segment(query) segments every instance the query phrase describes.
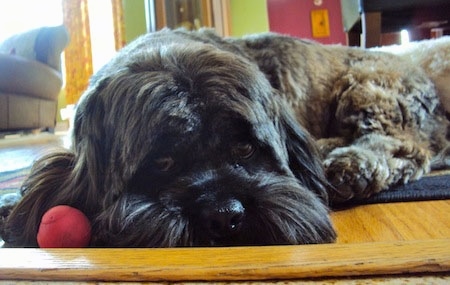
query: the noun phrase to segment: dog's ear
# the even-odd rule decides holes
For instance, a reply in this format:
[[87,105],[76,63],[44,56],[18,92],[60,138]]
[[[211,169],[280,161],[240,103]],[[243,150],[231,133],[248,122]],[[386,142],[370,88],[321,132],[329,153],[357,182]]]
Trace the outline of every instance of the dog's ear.
[[73,133],[73,150],[77,158],[77,173],[85,175],[92,193],[97,193],[104,177],[104,173],[99,173],[105,169],[105,154],[110,148],[111,141],[107,139],[105,127],[104,123],[105,111],[104,103],[101,96],[103,90],[108,83],[105,79],[95,87],[90,89],[84,94],[77,107],[74,120]]
[[320,154],[316,148],[314,141],[307,131],[302,128],[290,113],[286,112],[281,112],[281,124],[284,131],[284,138],[289,160],[289,167],[299,181],[309,189],[313,191],[323,200],[325,204],[328,204],[328,191],[331,186],[327,181],[320,158]]
[[65,149],[53,152],[41,158],[35,162],[28,176],[25,180],[21,188],[22,199],[19,202],[12,210],[0,231],[0,235],[5,242],[6,247],[37,247],[37,233],[43,215],[51,208],[58,205],[66,205],[74,207],[80,210],[91,219],[92,219],[100,206],[101,200],[92,181],[91,176],[95,176],[95,170],[89,171],[93,173],[88,175],[85,155],[77,156],[71,151]]
[[[120,116],[131,115],[134,109],[125,107],[128,99],[127,89],[129,85],[123,82],[128,78],[124,76],[119,76],[116,78],[109,77],[102,72],[101,76],[97,74],[97,79],[83,95],[77,106],[73,129],[73,150],[76,156],[77,164],[74,174],[86,175],[83,177],[79,177],[76,181],[87,183],[89,190],[87,194],[89,200],[95,200],[108,205],[120,194],[124,187],[120,175],[113,175],[117,173],[124,173],[124,169],[118,169],[123,165],[115,160],[124,147],[122,137],[127,134],[127,130],[132,129],[125,123],[130,121]],[[122,107],[125,111],[116,111]],[[94,211],[99,209],[88,209]],[[116,156],[112,157],[113,152]]]
[[103,102],[98,90],[104,87],[100,84],[95,88],[91,88],[85,93],[85,97],[78,105],[74,123],[72,150],[62,150],[53,152],[35,162],[21,189],[23,197],[7,218],[0,234],[6,242],[6,246],[37,246],[36,234],[43,214],[52,207],[59,205],[68,205],[79,209],[91,219],[98,212],[103,202],[111,197],[105,197],[104,189],[108,189],[108,185],[102,185],[105,178],[105,161],[104,156],[109,146],[105,138],[103,123],[104,109]]
[[[21,191],[23,197],[15,207],[7,218],[1,233],[0,233],[5,242],[5,246],[15,246],[37,247],[37,242],[36,237],[41,219],[44,213],[50,208],[59,204],[69,204],[70,200],[60,193],[69,179],[73,169],[74,157],[72,153],[68,151],[63,151],[50,154],[35,162],[29,175],[22,186]],[[73,193],[68,195],[76,196]],[[77,198],[72,196],[72,200]]]

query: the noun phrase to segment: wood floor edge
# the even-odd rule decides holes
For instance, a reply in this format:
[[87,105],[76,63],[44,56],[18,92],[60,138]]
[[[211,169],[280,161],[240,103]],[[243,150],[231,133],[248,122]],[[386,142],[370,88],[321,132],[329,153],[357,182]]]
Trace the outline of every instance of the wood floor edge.
[[140,249],[0,249],[0,279],[5,280],[121,281],[218,281],[294,279],[334,277],[371,276],[419,273],[450,272],[450,239],[414,241],[366,243],[289,246],[211,248]]

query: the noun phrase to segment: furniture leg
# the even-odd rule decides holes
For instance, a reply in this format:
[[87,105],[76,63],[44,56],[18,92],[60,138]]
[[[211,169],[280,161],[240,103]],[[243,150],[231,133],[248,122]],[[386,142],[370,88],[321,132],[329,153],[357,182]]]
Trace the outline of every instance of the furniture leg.
[[380,46],[381,40],[381,12],[366,12],[361,15],[362,21],[362,48],[368,48],[378,46]]

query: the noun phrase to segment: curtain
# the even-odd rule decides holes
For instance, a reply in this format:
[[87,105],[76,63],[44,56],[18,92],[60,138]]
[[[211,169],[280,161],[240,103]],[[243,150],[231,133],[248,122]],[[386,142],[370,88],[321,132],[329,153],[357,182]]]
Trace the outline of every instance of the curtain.
[[[88,1],[99,1],[97,0],[62,0],[64,20],[64,24],[68,30],[70,35],[70,42],[65,51],[66,81],[65,91],[67,104],[76,104],[82,94],[88,86],[90,78],[93,72],[91,41],[89,18]],[[115,48],[117,50],[121,49],[125,44],[125,28],[124,21],[122,0],[111,0],[112,14],[114,26]]]
[[67,104],[76,104],[81,95],[87,87],[89,82],[89,79],[93,72],[92,61],[91,45],[88,10],[87,0],[62,0],[63,6],[64,24],[68,30],[70,35],[70,42],[65,51],[66,81],[65,92],[66,90],[66,100]]
[[125,46],[126,42],[125,35],[125,26],[124,22],[123,9],[122,0],[111,0],[112,10],[113,16],[115,44],[115,49],[118,50]]

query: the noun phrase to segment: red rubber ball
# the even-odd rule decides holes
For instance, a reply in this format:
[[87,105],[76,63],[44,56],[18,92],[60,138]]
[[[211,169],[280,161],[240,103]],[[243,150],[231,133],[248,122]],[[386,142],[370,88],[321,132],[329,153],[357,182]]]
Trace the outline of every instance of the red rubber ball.
[[87,217],[78,209],[64,205],[56,206],[48,210],[42,217],[37,236],[38,245],[42,248],[80,248],[89,246],[91,235],[91,226]]

